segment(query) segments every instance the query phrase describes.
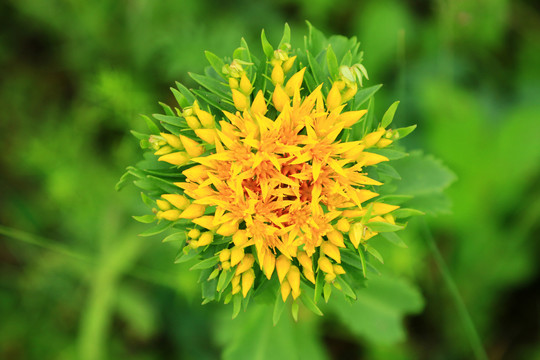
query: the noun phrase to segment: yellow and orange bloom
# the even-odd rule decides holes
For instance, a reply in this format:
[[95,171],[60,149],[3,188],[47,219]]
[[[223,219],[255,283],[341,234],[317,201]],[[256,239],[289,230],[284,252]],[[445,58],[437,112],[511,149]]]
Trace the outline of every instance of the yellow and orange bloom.
[[217,110],[195,100],[184,107],[180,133],[162,132],[154,141],[153,150],[159,162],[169,164],[183,176],[181,180],[173,183],[177,191],[163,194],[156,202],[158,218],[169,221],[190,221],[189,247],[195,249],[208,248],[216,258],[218,271],[233,273],[226,292],[245,298],[259,282],[277,278],[282,300],[302,296],[302,283],[313,285],[321,275],[329,285],[348,272],[342,261],[342,251],[359,252],[359,246],[378,233],[369,228],[370,222],[396,224],[390,213],[399,207],[372,199],[379,197],[376,188],[383,183],[368,174],[368,168],[390,160],[376,151],[393,143],[391,133],[382,127],[366,132],[360,139],[349,139],[344,134],[364,120],[367,111],[349,106],[359,89],[356,81],[345,78],[308,86],[307,77],[313,82],[314,78],[308,65],[300,62],[299,58],[279,49],[268,62],[265,89],[258,88],[256,79],[246,70],[253,65],[236,60],[223,68],[230,97],[228,101],[235,111]]

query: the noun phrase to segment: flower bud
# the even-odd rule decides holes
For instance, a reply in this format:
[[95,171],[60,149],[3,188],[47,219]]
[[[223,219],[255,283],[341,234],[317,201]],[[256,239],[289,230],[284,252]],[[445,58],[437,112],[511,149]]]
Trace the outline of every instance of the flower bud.
[[273,69],[271,74],[271,78],[274,85],[282,85],[284,81],[284,73],[282,68],[280,64],[276,64]]
[[201,234],[198,241],[200,247],[201,246],[205,246],[211,244],[214,236],[213,233],[208,231]]
[[203,154],[204,152],[204,147],[196,141],[192,139],[182,135],[180,135],[180,139],[187,153],[192,157],[197,157]]
[[337,225],[336,226],[338,230],[344,233],[345,233],[349,232],[350,228],[350,223],[345,218],[341,218],[337,223]]
[[277,258],[276,263],[276,269],[278,276],[280,282],[282,282],[290,268],[291,264],[290,260],[284,255],[281,255]]
[[192,229],[188,232],[187,236],[192,239],[196,239],[200,237],[200,230],[196,229]]
[[252,287],[254,283],[255,277],[255,275],[253,269],[249,269],[249,270],[242,274],[242,293],[244,298],[246,297],[249,291]]
[[190,158],[186,152],[174,152],[176,153],[172,153],[161,156],[158,159],[158,161],[162,161],[167,162],[173,165],[181,166],[185,164],[190,161]]
[[206,206],[198,204],[191,204],[181,213],[180,218],[189,219],[194,219],[200,217],[204,214],[206,207]]
[[163,193],[162,198],[166,200],[178,209],[183,210],[187,208],[189,206],[190,202],[185,196],[177,194],[164,194]]

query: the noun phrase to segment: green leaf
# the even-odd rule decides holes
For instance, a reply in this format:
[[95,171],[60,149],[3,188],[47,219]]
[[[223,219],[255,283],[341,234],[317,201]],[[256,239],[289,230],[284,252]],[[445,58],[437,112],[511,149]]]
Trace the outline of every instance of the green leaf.
[[181,118],[176,116],[172,116],[160,114],[153,114],[152,116],[158,120],[175,126],[181,127],[185,127],[186,125],[185,121]]
[[[382,155],[386,157],[390,160],[397,160],[405,158],[409,156],[409,154],[405,152],[391,149],[380,149],[370,148],[370,152]],[[404,177],[402,173],[396,168],[395,163],[392,163],[392,165],[396,170],[400,174]]]
[[273,311],[272,320],[274,326],[277,325],[287,303],[283,301],[279,292],[279,290],[276,295],[276,299],[274,305]]
[[283,316],[277,325],[273,326],[272,319],[273,315],[271,310],[266,306],[252,304],[249,310],[241,314],[234,321],[230,320],[222,321],[218,326],[216,337],[220,345],[224,347],[222,355],[222,360],[300,360],[304,359],[315,360],[324,360],[328,359],[318,333],[318,327],[313,317],[302,318],[301,311],[299,322],[294,324],[290,316]]
[[306,287],[302,289],[302,291],[300,295],[300,299],[305,306],[311,311],[316,314],[320,316],[324,316],[321,310],[317,306],[313,300],[312,297],[307,294],[306,293],[307,289],[307,285]]
[[362,90],[358,91],[354,98],[354,107],[356,111],[377,92],[382,86],[382,84],[378,84],[380,85],[377,85],[362,89]]
[[322,32],[317,29],[308,21],[306,21],[308,28],[309,33],[308,34],[308,46],[307,50],[312,53],[316,55],[320,53],[325,47],[327,42],[326,38]]
[[365,271],[366,273],[365,264],[361,257],[355,252],[348,250],[341,250],[341,258],[342,262],[358,269],[363,271],[364,276],[365,278]]
[[403,248],[407,248],[407,246],[403,240],[394,232],[384,232],[380,234],[382,237],[391,243],[398,246]]
[[403,226],[388,223],[384,222],[369,222],[365,225],[373,231],[378,232],[391,232],[400,230],[404,228]]
[[[176,257],[174,261],[175,264],[184,263],[189,261],[195,258],[200,254],[201,250],[200,248],[196,249],[192,249],[188,247],[183,247],[179,252]],[[189,249],[186,253],[185,249]]]
[[166,115],[173,116],[175,115],[173,111],[170,106],[162,102],[158,102],[159,104],[163,109]]
[[180,107],[184,108],[189,106],[191,105],[183,94],[176,89],[171,87],[170,89],[172,92]]
[[187,236],[187,235],[186,231],[180,231],[169,235],[162,240],[162,242],[169,242],[182,241],[186,240]]
[[225,64],[221,58],[209,51],[205,51],[205,55],[209,63],[219,76],[226,80],[227,79],[224,75],[222,71],[224,70],[222,70],[225,65]]
[[386,128],[391,123],[393,119],[398,106],[400,102],[396,101],[390,106],[383,116],[383,118],[381,124],[383,128]]
[[399,139],[402,139],[411,133],[416,129],[417,125],[416,124],[407,127],[396,129],[398,136]]
[[423,308],[423,300],[419,291],[408,283],[400,279],[380,276],[382,277],[375,277],[368,282],[370,286],[357,292],[358,300],[349,305],[343,296],[337,296],[329,304],[330,310],[336,314],[343,324],[349,328],[354,334],[375,344],[388,345],[403,341],[406,336],[403,319],[406,314],[417,313]]
[[326,281],[323,287],[323,296],[326,303],[328,303],[329,300],[332,293],[332,286],[327,282]]
[[337,276],[336,279],[336,280],[340,287],[342,292],[347,296],[351,298],[356,300],[357,298],[357,296],[353,289],[350,286],[341,276]]
[[151,136],[150,135],[141,133],[133,130],[130,131],[133,136],[140,140],[149,140],[147,139]]
[[195,270],[206,269],[214,267],[219,261],[219,256],[215,255],[217,256],[210,257],[212,258],[205,259],[194,265],[189,269],[191,270]]
[[425,215],[425,213],[421,211],[416,209],[406,208],[399,208],[401,209],[393,210],[392,215],[396,218],[408,218],[406,217]]
[[333,50],[331,45],[328,45],[326,55],[326,60],[329,72],[330,75],[332,79],[336,79],[338,77],[339,71],[339,67],[338,63],[337,58]]
[[268,59],[272,58],[274,54],[274,50],[272,46],[268,41],[265,34],[264,29],[263,29],[261,33],[261,41],[264,53]]
[[156,218],[154,214],[146,214],[148,215],[136,216],[131,216],[137,221],[143,223],[151,223],[156,220]]
[[230,270],[223,270],[220,275],[218,280],[217,291],[220,292],[227,288],[235,274],[235,272],[234,271],[229,269]]
[[283,47],[287,45],[285,44],[289,44],[290,46],[290,38],[291,34],[290,33],[290,28],[288,24],[289,23],[285,23],[284,28],[283,35],[281,40],[278,46],[279,49],[283,50],[287,50],[287,49]]
[[176,85],[181,94],[184,96],[187,101],[188,105],[192,105],[196,99],[195,97],[185,86],[178,82],[176,82]]
[[219,81],[209,77],[193,73],[188,73],[191,78],[192,78],[199,84],[221,98],[226,99],[232,101],[232,94],[229,88],[225,85]]
[[408,157],[393,162],[393,166],[402,175],[402,180],[397,185],[396,193],[405,194],[416,196],[421,195],[426,195],[440,192],[447,188],[450,184],[456,180],[456,176],[439,160],[430,155],[425,155],[419,151],[413,151]]
[[384,261],[382,255],[372,246],[367,245],[365,248],[368,253],[369,253],[374,257],[381,263],[384,264]]
[[316,278],[316,282],[315,286],[314,295],[313,297],[314,303],[317,303],[322,294],[323,288],[325,282],[324,279],[324,275],[321,273],[323,272],[317,272]]
[[292,304],[291,309],[291,313],[293,318],[295,322],[298,322],[298,318],[299,306],[297,301],[294,301]]
[[133,174],[130,174],[128,171],[121,176],[120,180],[116,183],[115,188],[116,191],[119,191],[130,182],[130,181],[129,177]]
[[154,226],[139,234],[139,236],[146,237],[155,235],[160,233],[166,230],[173,225],[173,223],[168,221],[164,222],[162,222]]
[[317,61],[309,51],[307,55],[308,62],[311,69],[311,72],[313,76],[314,80],[317,85],[321,83],[324,79],[325,77],[323,72],[318,62]]
[[158,126],[147,116],[143,115],[141,115],[145,121],[151,133],[155,135],[159,135],[160,134],[160,130]]
[[242,299],[242,294],[240,293],[238,293],[233,296],[233,308],[232,319],[235,319],[238,315],[241,309]]
[[212,279],[210,280],[206,280],[202,282],[201,286],[202,294],[202,298],[204,299],[204,303],[207,303],[214,300],[216,297],[216,287],[217,281],[216,279]]
[[385,163],[379,163],[376,168],[379,175],[387,176],[394,179],[401,180],[401,176],[399,174],[392,166]]

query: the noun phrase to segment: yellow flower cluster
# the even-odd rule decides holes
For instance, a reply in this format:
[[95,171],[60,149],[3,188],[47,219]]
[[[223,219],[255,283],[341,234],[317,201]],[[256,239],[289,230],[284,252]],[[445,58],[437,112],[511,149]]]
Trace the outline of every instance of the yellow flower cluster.
[[185,181],[174,183],[182,194],[164,194],[157,202],[159,209],[156,217],[168,220],[189,219],[199,227],[188,232],[189,247],[196,248],[212,244],[215,234],[231,238],[230,245],[218,253],[220,269],[234,271],[232,294],[241,293],[245,297],[253,287],[258,267],[268,279],[278,277],[284,302],[290,294],[295,300],[300,294],[302,273],[306,280],[315,283],[315,274],[320,270],[330,283],[346,272],[341,265],[341,251],[349,241],[355,248],[376,234],[364,222],[383,222],[395,224],[391,212],[399,207],[370,200],[379,195],[365,188],[382,184],[366,175],[365,168],[389,160],[383,156],[367,150],[371,148],[383,148],[392,143],[390,132],[381,127],[358,141],[339,141],[338,136],[357,122],[366,114],[366,110],[344,112],[345,105],[358,92],[356,83],[343,80],[334,81],[327,95],[323,96],[322,85],[306,96],[300,95],[304,80],[305,68],[288,77],[296,58],[278,53],[271,63],[271,78],[274,88],[267,99],[261,90],[254,94],[254,87],[240,64],[231,63],[228,83],[237,112],[218,114],[218,120],[195,101],[191,107],[183,110],[183,116],[200,141],[184,136],[164,133],[151,139],[160,161],[179,166],[195,164],[183,171]]

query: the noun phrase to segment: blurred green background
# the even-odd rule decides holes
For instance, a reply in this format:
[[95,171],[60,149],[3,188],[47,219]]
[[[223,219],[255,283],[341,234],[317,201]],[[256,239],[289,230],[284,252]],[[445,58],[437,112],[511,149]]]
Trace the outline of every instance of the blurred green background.
[[[178,249],[157,237],[141,238],[136,235],[146,228],[130,217],[146,211],[134,186],[115,193],[114,186],[126,167],[140,159],[141,151],[128,129],[144,130],[144,121],[137,115],[161,112],[158,101],[175,104],[169,89],[177,81],[194,86],[186,72],[203,72],[205,48],[221,56],[230,55],[243,35],[253,49],[258,47],[262,27],[275,45],[279,40],[284,22],[290,23],[295,44],[301,46],[307,19],[327,35],[336,33],[360,38],[370,79],[365,86],[384,83],[376,98],[379,115],[396,99],[402,100],[395,121],[402,126],[418,124],[418,130],[406,140],[408,149],[422,149],[442,160],[458,177],[447,192],[453,210],[426,217],[490,359],[540,359],[540,153],[540,5],[533,1],[485,0],[393,1],[309,0],[246,1],[146,0],[8,0],[0,3],[0,341],[0,359],[291,359],[465,359],[473,357],[464,325],[416,221],[412,221],[403,236],[408,246],[407,250],[381,245],[387,276],[373,282],[354,308],[331,311],[321,319],[305,311],[297,325],[285,314],[276,328],[271,326],[271,309],[254,307],[231,322],[231,307],[212,304],[201,306],[196,274],[173,262]],[[448,208],[445,198],[440,198],[441,210]]]

